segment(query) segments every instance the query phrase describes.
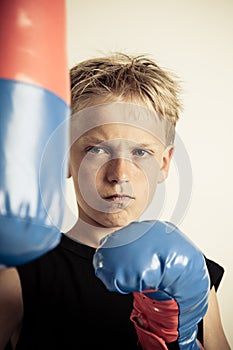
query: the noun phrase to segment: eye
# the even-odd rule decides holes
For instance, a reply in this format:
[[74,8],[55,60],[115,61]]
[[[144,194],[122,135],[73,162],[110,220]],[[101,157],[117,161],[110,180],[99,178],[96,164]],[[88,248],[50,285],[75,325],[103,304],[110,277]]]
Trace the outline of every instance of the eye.
[[138,157],[145,157],[151,154],[150,151],[144,149],[138,148],[139,149],[135,149],[133,152],[133,156],[134,155]]
[[101,154],[105,153],[105,151],[102,147],[96,146],[90,146],[86,148],[86,150],[88,153],[97,154]]

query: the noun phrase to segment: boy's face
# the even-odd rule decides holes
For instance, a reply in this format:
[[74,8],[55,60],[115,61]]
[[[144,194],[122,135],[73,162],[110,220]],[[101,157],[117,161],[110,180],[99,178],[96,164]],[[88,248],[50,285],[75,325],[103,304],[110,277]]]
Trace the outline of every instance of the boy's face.
[[[138,219],[149,205],[154,195],[157,184],[166,178],[169,167],[172,152],[164,147],[162,140],[161,132],[153,132],[153,126],[147,116],[143,116],[138,106],[125,104],[122,111],[123,104],[111,104],[108,108],[100,106],[87,110],[87,114],[77,115],[75,121],[79,130],[78,138],[72,137],[72,144],[70,152],[70,174],[73,179],[79,211],[79,217],[90,224],[97,226],[112,228],[125,226]],[[75,124],[70,126],[75,130]],[[117,117],[120,122],[115,122]],[[94,121],[92,126],[90,120]]]

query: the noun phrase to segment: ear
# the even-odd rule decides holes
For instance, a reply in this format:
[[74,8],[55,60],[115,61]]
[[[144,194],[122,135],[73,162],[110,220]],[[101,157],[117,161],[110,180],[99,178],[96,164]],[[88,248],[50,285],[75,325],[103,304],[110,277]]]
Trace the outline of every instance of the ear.
[[162,158],[161,164],[160,171],[158,179],[158,183],[162,183],[168,176],[171,161],[174,151],[174,147],[172,144],[165,149],[163,153]]
[[67,176],[67,178],[70,178],[72,176],[70,168],[70,162],[68,162]]

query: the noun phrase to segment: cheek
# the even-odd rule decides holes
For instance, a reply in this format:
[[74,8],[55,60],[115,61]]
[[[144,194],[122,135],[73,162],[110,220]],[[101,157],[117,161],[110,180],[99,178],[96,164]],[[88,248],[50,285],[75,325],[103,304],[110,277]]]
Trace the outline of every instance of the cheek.
[[139,176],[138,175],[136,184],[134,184],[135,191],[138,195],[138,196],[144,204],[145,203],[151,200],[153,197],[155,193],[157,185],[157,178],[151,174],[141,174],[141,176]]
[[76,162],[72,162],[70,167],[72,178],[77,199],[80,198],[80,195],[84,196],[83,195],[87,196],[90,194],[85,194],[90,187],[93,182],[95,178],[93,175],[93,173],[87,163],[80,160],[76,160]]
[[76,179],[75,178],[76,186],[76,193],[77,199],[79,204],[83,203],[82,204],[100,212],[105,212],[109,210],[106,206],[106,202],[101,196],[101,191],[103,183],[102,176],[98,175],[99,171],[98,167],[88,162],[83,162],[79,168]]
[[77,187],[79,188],[79,192],[81,193],[83,197],[90,196],[94,191],[95,193],[96,185],[96,171],[92,168],[88,166],[81,166],[78,171],[76,179]]
[[138,194],[140,191],[140,197],[144,204],[148,205],[151,201],[153,198],[156,191],[158,180],[159,179],[160,167],[157,161],[153,161],[148,164],[143,164],[145,165],[140,168],[141,169],[140,173],[137,176],[137,180]]
[[102,168],[103,166],[107,161],[104,157],[94,157],[91,155],[87,154],[82,160],[80,163],[78,171],[78,179],[79,185],[80,187],[84,186],[85,187],[89,186],[91,187],[95,186],[96,182],[99,177],[98,174]]
[[159,177],[160,169],[160,165],[156,159],[153,159],[153,160],[142,162],[137,166],[138,170],[137,178],[144,183],[147,183],[148,188],[153,188],[157,183]]

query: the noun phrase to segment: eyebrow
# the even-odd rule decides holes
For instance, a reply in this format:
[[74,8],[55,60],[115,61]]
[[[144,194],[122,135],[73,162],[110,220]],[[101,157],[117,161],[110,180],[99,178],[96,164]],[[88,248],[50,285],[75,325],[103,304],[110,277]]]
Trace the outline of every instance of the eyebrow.
[[[79,140],[83,143],[90,143],[95,144],[97,145],[102,143],[111,141],[113,139],[107,140],[102,138],[96,137],[95,137],[85,136],[85,135]],[[145,148],[149,148],[153,147],[158,148],[159,146],[159,144],[155,142],[147,143],[140,143],[133,141],[129,139],[126,140],[134,143],[136,147]]]
[[158,144],[156,142],[153,142],[149,143],[137,143],[137,145],[143,148],[151,148],[149,147],[154,146],[158,147]]
[[96,137],[85,136],[85,135],[81,137],[80,140],[81,142],[88,143],[94,143],[99,144],[103,142],[106,142],[106,140]]

